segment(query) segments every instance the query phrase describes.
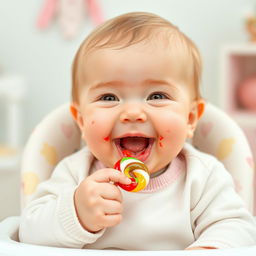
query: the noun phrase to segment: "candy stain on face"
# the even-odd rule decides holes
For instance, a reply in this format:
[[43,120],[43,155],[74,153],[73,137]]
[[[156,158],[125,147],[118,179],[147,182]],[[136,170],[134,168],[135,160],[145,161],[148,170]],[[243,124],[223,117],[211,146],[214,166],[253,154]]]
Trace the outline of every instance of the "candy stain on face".
[[114,168],[124,173],[127,177],[131,179],[131,183],[128,185],[126,185],[118,183],[118,187],[119,186],[125,190],[131,192],[137,192],[143,190],[148,185],[150,177],[149,174],[147,166],[144,163],[137,159],[132,157],[124,157],[115,164]]
[[104,138],[104,141],[109,141],[110,139],[110,137],[108,136]]
[[163,136],[159,136],[159,146],[162,147],[163,147],[163,143],[161,141],[165,138]]

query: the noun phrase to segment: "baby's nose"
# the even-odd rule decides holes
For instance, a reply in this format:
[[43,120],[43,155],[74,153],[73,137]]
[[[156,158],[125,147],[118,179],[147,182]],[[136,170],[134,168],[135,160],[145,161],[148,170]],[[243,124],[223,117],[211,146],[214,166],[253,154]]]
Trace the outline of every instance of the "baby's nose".
[[140,122],[142,123],[146,121],[147,120],[147,116],[146,114],[140,105],[141,104],[126,104],[128,105],[124,106],[124,110],[122,112],[120,116],[120,121],[124,123],[131,122]]

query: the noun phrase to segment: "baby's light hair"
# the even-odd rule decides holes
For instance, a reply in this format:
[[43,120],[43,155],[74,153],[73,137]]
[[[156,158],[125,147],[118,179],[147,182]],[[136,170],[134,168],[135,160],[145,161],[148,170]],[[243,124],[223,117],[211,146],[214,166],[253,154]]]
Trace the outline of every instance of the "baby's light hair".
[[178,50],[181,53],[188,58],[186,61],[187,68],[191,70],[191,71],[188,75],[195,90],[196,98],[200,99],[200,91],[199,87],[201,75],[201,59],[200,54],[196,46],[190,38],[189,38],[175,26],[167,20],[154,14],[143,12],[134,12],[130,13],[124,14],[109,20],[99,26],[91,33],[88,36],[83,42],[77,52],[73,62],[72,73],[72,101],[79,103],[79,87],[81,83],[83,69],[86,68],[83,64],[84,60],[88,57],[89,53],[98,49],[111,48],[121,49],[141,42],[150,42],[153,38],[159,40],[167,39],[168,50],[174,48],[174,52]]

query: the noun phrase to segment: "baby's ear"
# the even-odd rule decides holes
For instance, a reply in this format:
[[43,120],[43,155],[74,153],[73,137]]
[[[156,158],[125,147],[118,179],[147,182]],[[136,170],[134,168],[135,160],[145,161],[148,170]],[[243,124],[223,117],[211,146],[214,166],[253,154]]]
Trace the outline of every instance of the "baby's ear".
[[205,106],[205,102],[203,99],[199,99],[194,101],[191,103],[191,106],[188,118],[188,131],[187,136],[188,138],[192,138],[198,122],[199,120],[202,116],[204,112]]
[[70,105],[70,111],[73,118],[79,127],[81,131],[82,130],[84,125],[84,121],[79,109],[79,105],[76,103],[72,102]]

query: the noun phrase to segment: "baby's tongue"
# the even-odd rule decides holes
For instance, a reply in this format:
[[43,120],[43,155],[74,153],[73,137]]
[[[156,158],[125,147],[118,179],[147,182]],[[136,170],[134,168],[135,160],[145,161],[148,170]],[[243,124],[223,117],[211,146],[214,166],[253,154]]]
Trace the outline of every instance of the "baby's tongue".
[[122,138],[121,141],[121,146],[126,149],[130,151],[135,153],[138,152],[142,151],[144,149],[148,146],[148,140],[147,138],[139,137],[129,137],[125,138]]

